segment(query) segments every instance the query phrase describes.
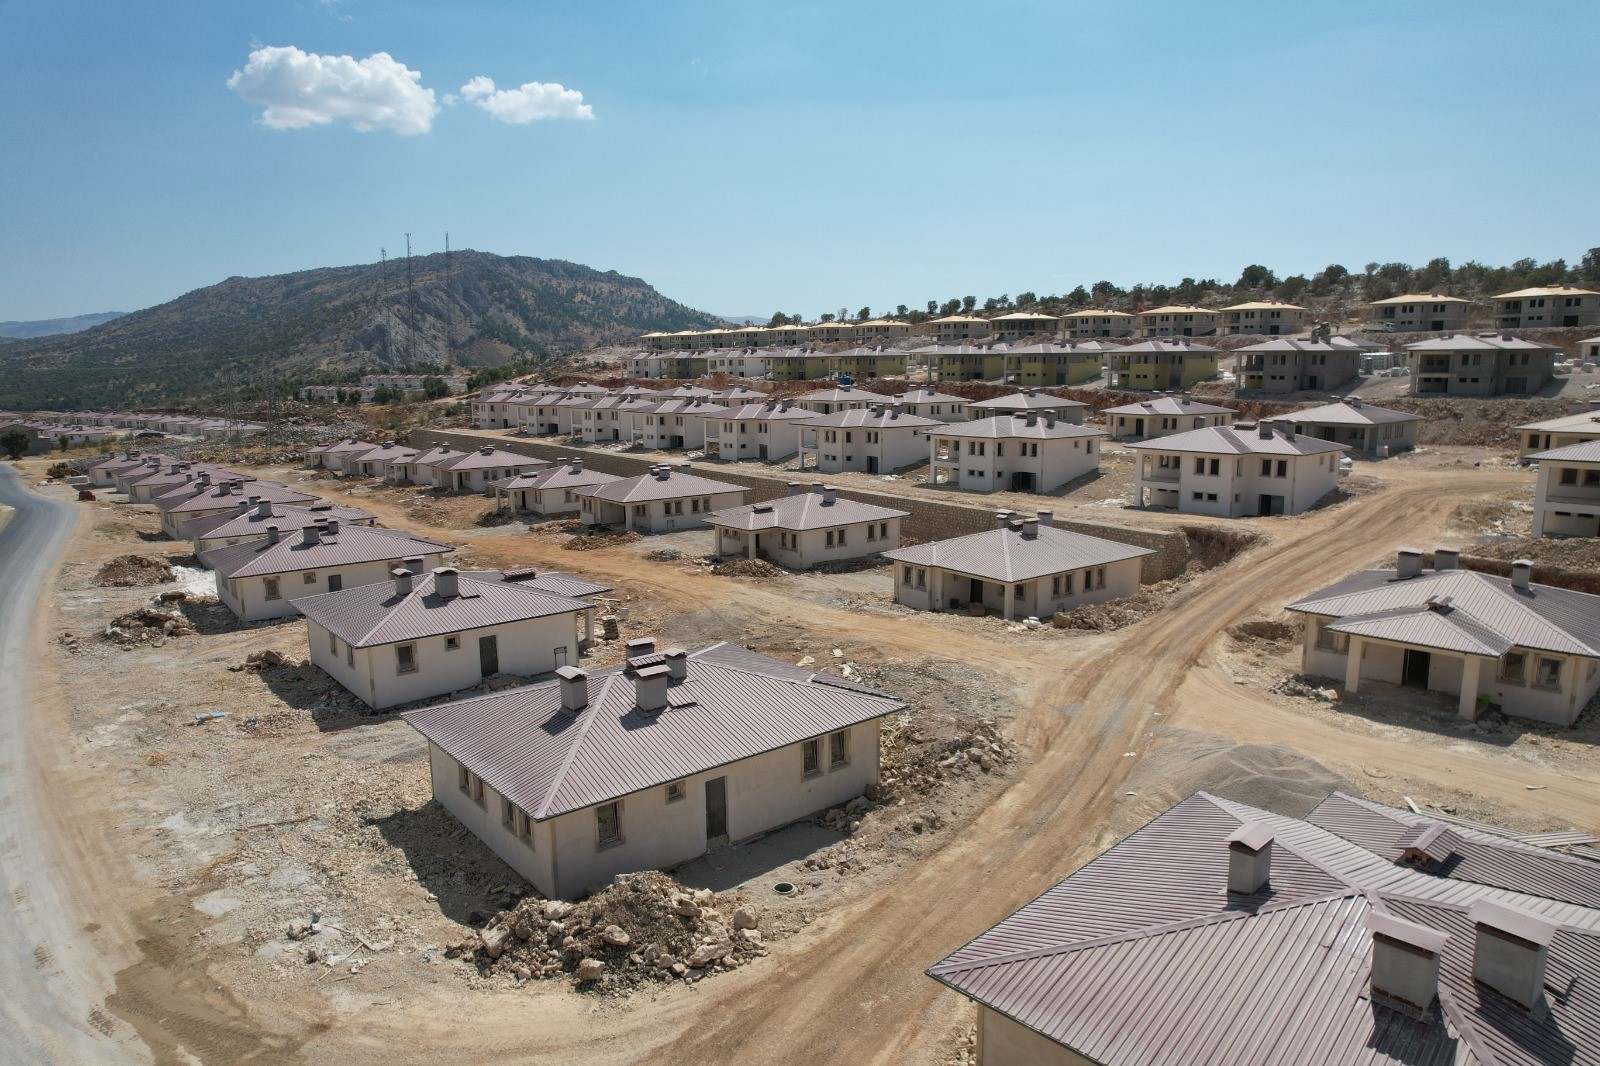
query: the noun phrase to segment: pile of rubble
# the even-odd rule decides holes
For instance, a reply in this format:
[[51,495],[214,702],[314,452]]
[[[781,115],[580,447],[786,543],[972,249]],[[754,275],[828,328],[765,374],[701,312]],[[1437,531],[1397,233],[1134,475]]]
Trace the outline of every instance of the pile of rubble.
[[714,563],[710,567],[710,572],[717,576],[751,577],[766,579],[783,577],[787,572],[766,560],[743,558],[736,558],[727,561]]
[[663,873],[643,872],[623,878],[578,904],[528,898],[490,919],[482,930],[446,946],[446,956],[473,958],[481,972],[507,974],[519,982],[571,976],[582,990],[621,995],[646,982],[697,981],[716,972],[733,969],[765,954],[758,914],[735,893],[717,894],[708,889],[690,890]]
[[1290,622],[1278,620],[1256,619],[1236,624],[1226,631],[1234,640],[1244,643],[1260,641],[1272,645],[1296,641],[1300,635],[1300,629]]
[[516,521],[516,515],[511,509],[495,507],[485,511],[477,517],[474,524],[480,527],[497,527],[507,525]]
[[882,766],[876,798],[884,801],[933,791],[944,779],[964,774],[1001,772],[1015,759],[1015,753],[991,719],[978,719],[953,735],[934,736],[912,715],[902,714],[885,720],[881,738]]
[[246,670],[261,671],[286,666],[300,668],[308,668],[312,665],[309,659],[301,663],[273,649],[252,651],[242,663],[236,663],[229,667],[230,671],[239,672]]
[[594,533],[575,536],[561,545],[564,550],[584,551],[611,548],[634,542],[642,539],[639,533],[632,531],[615,533]]
[[164,644],[167,638],[192,635],[195,631],[187,618],[175,605],[166,602],[156,601],[138,609],[113,618],[103,631],[102,638],[109,642],[127,646],[144,645],[158,647]]
[[96,582],[101,587],[137,587],[164,584],[174,581],[176,576],[169,561],[163,557],[126,554],[116,557],[105,563],[97,573]]
[[1142,587],[1134,596],[1079,607],[1069,612],[1057,612],[1052,618],[1052,625],[1058,629],[1099,632],[1110,632],[1132,624],[1161,609],[1169,602],[1170,598],[1184,583],[1181,579],[1170,579]]
[[1325,703],[1333,703],[1339,701],[1339,694],[1336,689],[1327,686],[1319,679],[1297,674],[1285,678],[1272,686],[1270,691],[1297,698],[1313,699]]

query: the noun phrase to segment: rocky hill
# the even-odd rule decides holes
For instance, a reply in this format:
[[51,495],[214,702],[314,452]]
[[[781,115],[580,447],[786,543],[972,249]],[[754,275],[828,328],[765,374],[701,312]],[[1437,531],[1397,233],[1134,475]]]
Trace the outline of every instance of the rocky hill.
[[102,312],[55,319],[23,321],[0,321],[0,338],[29,339],[79,332],[123,316],[127,312]]
[[567,262],[462,251],[401,261],[320,269],[260,278],[236,277],[80,333],[26,341],[0,342],[0,409],[141,407],[214,397],[233,390],[256,395],[271,381],[289,385],[347,380],[356,373],[401,368],[476,368],[629,341],[643,331],[714,328],[722,321],[668,299],[642,280]]

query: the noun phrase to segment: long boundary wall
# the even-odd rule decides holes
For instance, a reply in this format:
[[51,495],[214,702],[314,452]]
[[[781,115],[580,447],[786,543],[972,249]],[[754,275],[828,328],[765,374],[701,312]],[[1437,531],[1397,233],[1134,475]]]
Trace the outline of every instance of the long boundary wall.
[[[581,457],[587,468],[628,478],[646,473],[657,461],[567,443],[563,444],[470,432],[419,429],[410,432],[408,444],[416,449],[443,443],[462,450],[473,450],[491,442],[508,451],[551,461],[563,457]],[[912,542],[929,542],[991,529],[995,509],[917,498],[844,489],[842,495],[859,501],[910,512],[902,524],[903,537]],[[1108,540],[1152,549],[1156,554],[1144,558],[1140,580],[1147,584],[1175,577],[1182,573],[1192,558],[1188,540],[1182,533],[1057,518],[1058,527]],[[789,480],[816,480],[819,476],[813,471],[791,477],[751,473],[732,463],[687,464],[699,475],[739,485],[749,491],[748,502],[760,502],[786,495]]]

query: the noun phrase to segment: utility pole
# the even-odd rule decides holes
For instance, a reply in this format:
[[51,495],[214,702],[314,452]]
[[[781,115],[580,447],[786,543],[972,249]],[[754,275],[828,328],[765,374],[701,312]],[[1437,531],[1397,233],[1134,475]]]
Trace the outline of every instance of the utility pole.
[[413,267],[411,252],[411,235],[408,231],[405,235],[406,246],[405,270],[408,312],[407,319],[407,363],[415,364],[416,348],[416,310]]

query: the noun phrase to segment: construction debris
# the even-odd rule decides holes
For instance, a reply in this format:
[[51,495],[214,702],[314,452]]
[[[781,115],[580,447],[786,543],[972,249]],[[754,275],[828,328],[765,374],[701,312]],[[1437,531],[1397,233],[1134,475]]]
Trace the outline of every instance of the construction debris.
[[1100,632],[1110,632],[1132,624],[1167,606],[1173,593],[1183,586],[1185,579],[1170,579],[1142,587],[1134,596],[1079,607],[1069,612],[1057,612],[1052,618],[1052,625],[1058,629]]
[[170,637],[191,636],[195,631],[185,616],[175,608],[154,603],[115,617],[104,629],[101,637],[109,642],[127,646],[146,645],[159,647]]
[[561,545],[564,550],[584,551],[611,548],[638,541],[642,536],[633,530],[617,533],[594,533],[575,536]]
[[768,579],[786,576],[785,571],[771,563],[761,559],[736,558],[723,562],[716,563],[710,566],[710,573],[720,576],[749,577]]
[[162,584],[172,582],[176,576],[169,560],[158,556],[143,556],[135,554],[119,555],[105,563],[97,573],[97,584],[102,587],[138,587]]

